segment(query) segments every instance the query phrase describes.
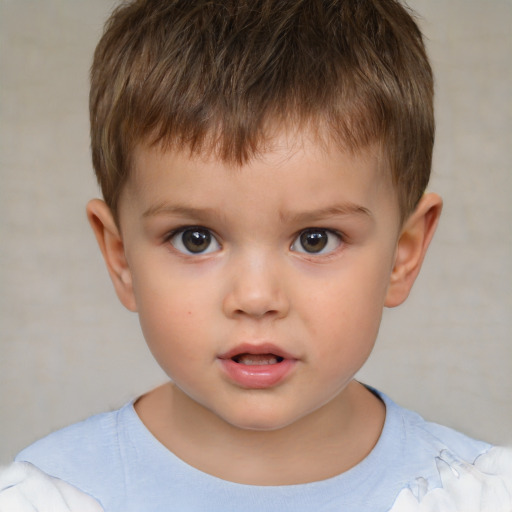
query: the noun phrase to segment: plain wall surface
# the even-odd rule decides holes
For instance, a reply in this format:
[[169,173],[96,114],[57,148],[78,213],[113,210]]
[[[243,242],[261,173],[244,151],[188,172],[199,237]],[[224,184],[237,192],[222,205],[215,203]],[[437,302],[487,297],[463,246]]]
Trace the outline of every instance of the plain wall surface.
[[[98,412],[118,406],[166,379],[144,345],[136,316],[124,310],[117,301],[85,216],[85,203],[98,192],[90,162],[88,131],[88,68],[105,19],[116,2],[104,0],[0,0],[0,463],[9,461],[22,447],[53,430]],[[443,195],[445,206],[440,226],[412,295],[402,307],[386,311],[376,348],[358,378],[383,390],[402,405],[415,409],[428,418],[496,443],[512,443],[512,171],[512,0],[415,0],[408,3],[419,12],[436,76],[437,137],[431,190]]]

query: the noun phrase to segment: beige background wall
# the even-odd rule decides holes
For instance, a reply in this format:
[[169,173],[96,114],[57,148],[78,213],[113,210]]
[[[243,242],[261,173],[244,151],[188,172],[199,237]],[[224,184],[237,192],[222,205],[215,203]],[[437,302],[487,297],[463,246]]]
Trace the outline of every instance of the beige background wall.
[[[5,462],[28,443],[54,429],[99,411],[118,406],[164,379],[144,346],[135,316],[123,310],[114,295],[84,215],[85,201],[97,194],[88,154],[87,74],[94,46],[100,34],[103,20],[114,4],[113,0],[0,0],[0,462]],[[409,3],[421,13],[437,78],[438,135],[432,185],[445,199],[444,217],[423,272],[407,305],[386,312],[377,349],[359,377],[392,395],[399,403],[419,410],[425,416],[495,442],[512,442],[512,228],[512,35],[512,0],[414,0]]]

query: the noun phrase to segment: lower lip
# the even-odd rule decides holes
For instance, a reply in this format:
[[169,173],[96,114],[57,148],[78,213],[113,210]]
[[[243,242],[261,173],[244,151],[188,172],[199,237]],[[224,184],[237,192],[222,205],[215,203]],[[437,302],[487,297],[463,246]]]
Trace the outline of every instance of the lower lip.
[[265,365],[246,365],[238,363],[230,359],[219,359],[224,371],[230,379],[240,386],[249,389],[263,389],[275,386],[283,381],[291,372],[295,366],[297,360],[289,359],[285,359],[278,363]]

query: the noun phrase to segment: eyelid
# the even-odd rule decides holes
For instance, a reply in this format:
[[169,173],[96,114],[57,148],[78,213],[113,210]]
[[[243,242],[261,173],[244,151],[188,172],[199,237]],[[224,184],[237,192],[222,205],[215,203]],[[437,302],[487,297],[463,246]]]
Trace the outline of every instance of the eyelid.
[[[172,246],[174,250],[186,256],[201,256],[215,252],[221,249],[221,245],[217,237],[212,230],[204,226],[196,225],[185,225],[173,230],[165,236],[164,241]],[[198,252],[194,252],[187,249],[184,245],[182,240],[178,239],[177,243],[172,242],[175,238],[187,231],[192,231],[194,230],[208,232],[211,238],[211,242],[205,251]]]
[[[309,227],[304,229],[303,229],[296,235],[290,247],[292,251],[312,257],[330,256],[333,253],[347,240],[344,234],[336,230],[320,227]],[[327,250],[324,248],[317,252],[310,252],[306,250],[300,250],[297,246],[301,243],[300,240],[301,236],[307,232],[326,232],[327,234],[336,238],[336,242],[326,242],[331,245]],[[335,243],[335,247],[331,246]]]

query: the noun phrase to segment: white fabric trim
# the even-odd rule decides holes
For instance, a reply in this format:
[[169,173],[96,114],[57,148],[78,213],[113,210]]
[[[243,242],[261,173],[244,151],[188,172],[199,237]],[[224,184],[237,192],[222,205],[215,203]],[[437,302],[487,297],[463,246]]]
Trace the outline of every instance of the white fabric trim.
[[10,465],[0,469],[0,512],[103,512],[103,509],[96,500],[67,483],[59,479],[51,477],[28,462],[15,462]]
[[390,512],[512,512],[512,448],[493,447],[486,453],[478,457],[474,464],[454,458],[448,450],[443,450],[436,461],[443,487],[428,491],[426,479],[417,478],[415,490],[408,488],[401,491]]

